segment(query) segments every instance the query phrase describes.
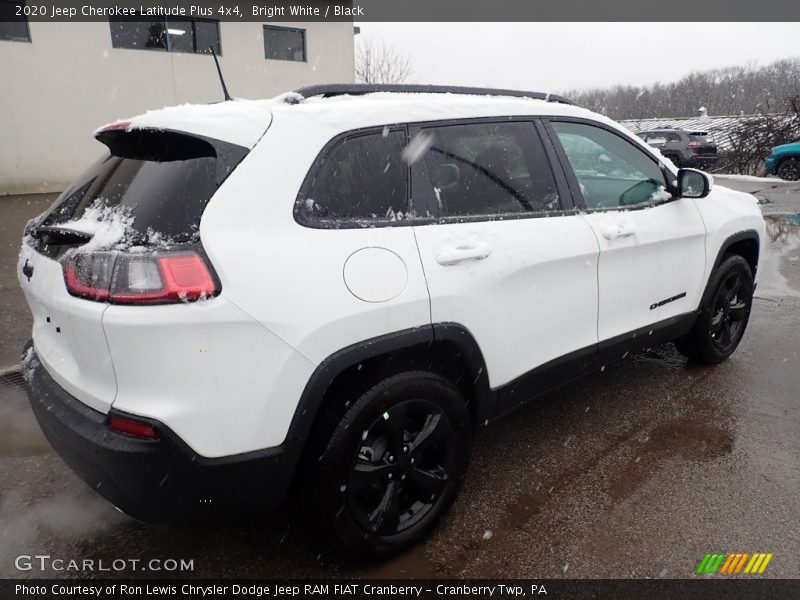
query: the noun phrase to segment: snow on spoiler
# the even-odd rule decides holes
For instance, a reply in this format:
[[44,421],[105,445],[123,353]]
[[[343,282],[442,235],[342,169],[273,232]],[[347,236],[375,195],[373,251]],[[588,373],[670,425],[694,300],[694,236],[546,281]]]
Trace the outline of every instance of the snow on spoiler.
[[112,130],[123,130],[149,129],[179,131],[215,139],[252,149],[271,124],[272,117],[271,108],[275,103],[275,99],[270,100],[236,100],[211,104],[187,104],[150,111],[135,117],[121,120],[105,125],[94,132],[95,137],[102,132]]

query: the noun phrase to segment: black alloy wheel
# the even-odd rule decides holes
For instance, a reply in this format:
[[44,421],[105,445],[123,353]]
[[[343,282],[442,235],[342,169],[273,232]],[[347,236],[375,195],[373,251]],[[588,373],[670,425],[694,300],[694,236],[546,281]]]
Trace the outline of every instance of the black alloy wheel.
[[796,159],[787,159],[782,162],[778,169],[777,173],[779,177],[785,180],[792,181],[800,180],[800,160]]
[[392,535],[412,527],[427,515],[441,498],[453,466],[455,444],[453,427],[448,418],[436,404],[423,399],[411,399],[393,406],[376,419],[362,434],[362,441],[353,462],[347,485],[348,504],[358,523],[371,534]]
[[715,298],[709,330],[712,339],[721,353],[726,353],[740,341],[749,312],[749,299],[745,300],[743,277],[738,271],[733,271],[727,275],[719,287]]
[[405,371],[385,378],[342,406],[338,414],[331,414],[330,427],[316,432],[319,451],[309,454],[303,476],[310,489],[305,497],[317,526],[336,542],[340,548],[352,556],[371,559],[384,558],[406,549],[427,536],[454,501],[468,468],[473,432],[471,415],[461,391],[446,378],[428,371]]
[[676,342],[677,349],[691,360],[707,364],[717,364],[728,358],[737,348],[744,334],[750,315],[754,287],[753,274],[748,261],[739,255],[729,255],[723,260],[710,277],[699,312],[694,325],[690,332]]

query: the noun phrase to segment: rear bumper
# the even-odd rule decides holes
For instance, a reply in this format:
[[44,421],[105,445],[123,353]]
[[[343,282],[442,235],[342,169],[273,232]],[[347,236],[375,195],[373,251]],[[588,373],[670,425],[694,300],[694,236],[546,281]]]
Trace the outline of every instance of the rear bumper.
[[125,513],[140,520],[177,522],[213,517],[238,517],[257,511],[272,510],[281,503],[288,491],[301,451],[301,443],[288,441],[280,446],[256,452],[211,459],[197,455],[177,435],[162,424],[148,419],[160,436],[156,442],[116,433],[107,426],[108,415],[95,411],[74,398],[59,386],[37,360],[29,361],[26,377],[31,405],[42,430],[54,448],[69,466],[91,487]]

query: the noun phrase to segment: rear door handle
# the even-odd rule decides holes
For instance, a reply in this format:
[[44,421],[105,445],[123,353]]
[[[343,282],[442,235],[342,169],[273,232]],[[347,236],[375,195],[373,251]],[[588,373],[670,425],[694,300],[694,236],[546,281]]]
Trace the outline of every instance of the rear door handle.
[[631,225],[614,225],[606,227],[603,231],[603,236],[608,240],[613,240],[625,237],[633,237],[636,233],[636,228]]
[[476,245],[466,245],[453,248],[447,248],[440,251],[436,258],[437,262],[441,265],[448,266],[471,260],[482,260],[486,258],[491,254],[491,250],[487,244],[478,244]]

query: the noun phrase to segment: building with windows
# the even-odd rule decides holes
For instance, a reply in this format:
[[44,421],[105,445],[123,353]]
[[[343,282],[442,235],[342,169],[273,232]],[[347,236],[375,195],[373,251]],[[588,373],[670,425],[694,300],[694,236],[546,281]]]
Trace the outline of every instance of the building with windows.
[[3,76],[3,90],[0,96],[0,194],[60,191],[104,151],[92,137],[93,130],[106,123],[167,105],[215,102],[224,98],[210,48],[217,53],[229,92],[233,97],[265,98],[309,84],[354,81],[353,24],[349,23],[308,23],[296,24],[164,19],[59,23],[28,22],[13,15],[17,1],[0,0],[0,70]]

